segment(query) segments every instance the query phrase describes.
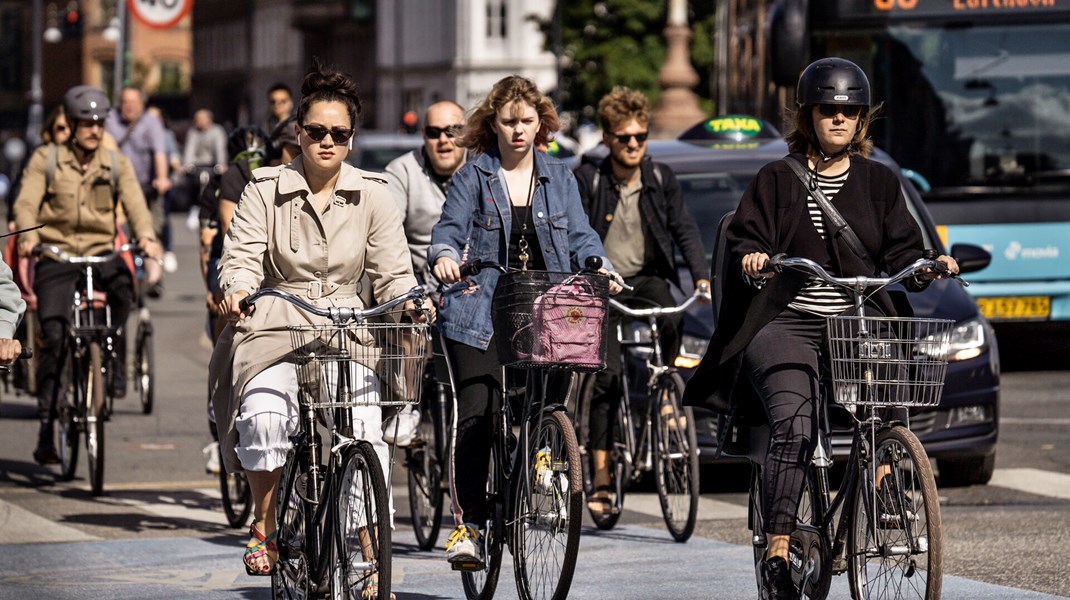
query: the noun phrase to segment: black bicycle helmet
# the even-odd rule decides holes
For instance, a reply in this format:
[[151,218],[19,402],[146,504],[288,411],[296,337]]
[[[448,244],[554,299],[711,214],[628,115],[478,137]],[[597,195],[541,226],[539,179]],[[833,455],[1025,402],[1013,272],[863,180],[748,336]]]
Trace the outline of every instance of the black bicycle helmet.
[[101,89],[86,85],[78,85],[69,89],[64,97],[64,107],[67,118],[73,122],[82,121],[103,122],[106,118],[107,114],[110,109],[110,103],[107,96]]
[[253,125],[247,125],[238,128],[230,133],[228,141],[228,153],[232,160],[238,160],[242,158],[246,158],[250,155],[256,153],[266,156],[271,145],[268,135],[260,127]]
[[817,60],[806,67],[799,79],[797,90],[797,101],[799,105],[811,105],[828,104],[870,106],[870,86],[867,76],[859,66],[848,60],[836,57],[830,57]]

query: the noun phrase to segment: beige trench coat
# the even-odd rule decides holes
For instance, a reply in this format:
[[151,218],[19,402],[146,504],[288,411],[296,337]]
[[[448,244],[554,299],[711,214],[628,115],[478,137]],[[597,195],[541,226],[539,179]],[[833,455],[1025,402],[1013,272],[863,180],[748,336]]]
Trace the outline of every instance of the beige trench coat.
[[[219,283],[224,296],[243,290],[251,293],[263,287],[282,287],[319,307],[340,306],[364,307],[357,288],[362,279],[370,284],[375,300],[384,301],[402,295],[416,286],[400,213],[383,180],[343,162],[334,197],[321,214],[315,207],[304,175],[301,156],[287,165],[255,169],[252,181],[244,191],[225,240],[223,254],[219,264]],[[238,440],[234,424],[238,413],[242,390],[248,381],[266,367],[286,359],[292,349],[287,325],[330,321],[307,314],[281,298],[266,297],[258,300],[252,314],[240,323],[228,325],[216,345],[210,366],[209,385],[226,468],[232,472],[241,469],[234,449]]]

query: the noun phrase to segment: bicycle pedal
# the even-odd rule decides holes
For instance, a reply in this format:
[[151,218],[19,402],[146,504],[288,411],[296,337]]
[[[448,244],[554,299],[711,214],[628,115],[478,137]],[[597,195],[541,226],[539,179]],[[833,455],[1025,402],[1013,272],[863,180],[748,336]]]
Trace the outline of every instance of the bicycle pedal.
[[455,561],[457,562],[450,562],[452,570],[457,571],[479,571],[484,570],[485,566],[484,563],[477,561]]

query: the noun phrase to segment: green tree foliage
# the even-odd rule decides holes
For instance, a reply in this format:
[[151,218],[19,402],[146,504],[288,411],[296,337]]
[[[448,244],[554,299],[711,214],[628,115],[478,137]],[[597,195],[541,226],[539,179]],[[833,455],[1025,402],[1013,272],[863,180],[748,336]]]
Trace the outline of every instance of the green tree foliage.
[[[593,119],[598,100],[616,85],[625,85],[644,92],[655,103],[660,92],[658,74],[665,60],[664,30],[668,2],[664,0],[569,0],[560,4],[562,54],[561,109]],[[713,64],[714,0],[689,1],[689,20],[693,33],[691,44],[692,63],[702,80],[695,90],[703,100],[704,108],[709,108],[709,75]],[[545,35],[545,49],[554,51],[554,23],[552,18],[538,23]]]

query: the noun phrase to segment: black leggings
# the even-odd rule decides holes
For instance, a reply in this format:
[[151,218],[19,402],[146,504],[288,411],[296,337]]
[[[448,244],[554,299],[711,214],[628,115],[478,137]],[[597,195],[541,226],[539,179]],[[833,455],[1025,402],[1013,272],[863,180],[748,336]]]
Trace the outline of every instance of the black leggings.
[[742,367],[764,405],[770,425],[770,438],[768,451],[762,471],[764,493],[765,534],[790,534],[794,527],[795,517],[803,486],[807,464],[812,458],[817,427],[820,392],[820,359],[826,333],[825,319],[787,309],[757,333],[744,351]]

